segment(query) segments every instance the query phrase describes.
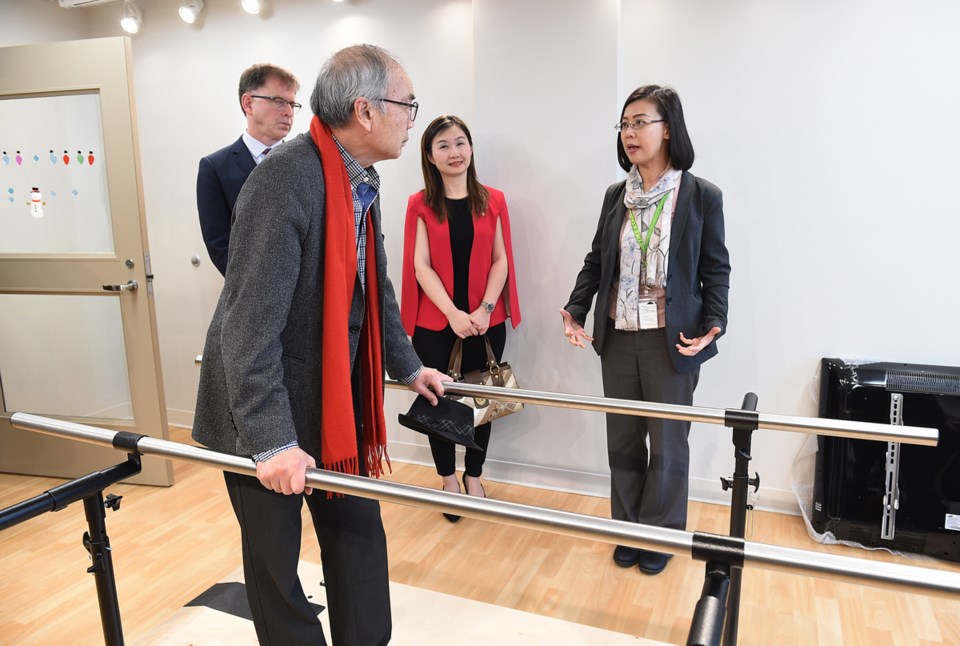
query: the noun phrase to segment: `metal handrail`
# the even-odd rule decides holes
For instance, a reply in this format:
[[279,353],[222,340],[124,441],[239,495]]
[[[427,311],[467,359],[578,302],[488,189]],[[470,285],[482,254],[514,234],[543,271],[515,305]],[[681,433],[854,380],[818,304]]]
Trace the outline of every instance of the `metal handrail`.
[[[602,397],[468,384],[460,382],[444,381],[443,386],[446,393],[450,394],[565,408],[725,425],[729,425],[730,410],[713,408],[657,403],[628,399],[617,399]],[[763,413],[756,412],[757,428],[790,431],[867,440],[875,440],[931,446],[937,446],[939,434],[937,429],[909,426],[900,426],[858,421],[814,418]],[[386,387],[407,390],[407,386],[398,381],[386,380]]]
[[[444,380],[443,386],[447,393],[465,396],[479,396],[489,399],[592,411],[727,425],[728,410],[722,409],[658,403],[583,395],[477,385]],[[939,430],[922,427],[903,426],[848,420],[825,419],[764,413],[756,413],[757,427],[762,429],[790,431],[855,439],[895,442],[936,447],[939,437]],[[387,388],[408,390],[407,386],[398,381],[385,380]],[[195,365],[202,365],[202,354],[195,356]]]
[[[952,596],[960,593],[960,574],[927,568],[866,560],[784,547],[701,533],[694,533],[476,497],[315,469],[307,469],[306,483],[318,489],[431,509],[530,529],[675,554],[702,557],[704,545],[709,546],[714,539],[726,546],[742,546],[744,565],[791,573],[895,588],[903,591]],[[256,467],[252,459],[215,452],[204,448],[142,436],[135,443],[137,452],[187,461],[245,475],[255,475]],[[129,434],[23,413],[15,413],[10,420],[14,427],[125,450],[130,445]],[[120,447],[114,445],[118,435],[125,436]]]

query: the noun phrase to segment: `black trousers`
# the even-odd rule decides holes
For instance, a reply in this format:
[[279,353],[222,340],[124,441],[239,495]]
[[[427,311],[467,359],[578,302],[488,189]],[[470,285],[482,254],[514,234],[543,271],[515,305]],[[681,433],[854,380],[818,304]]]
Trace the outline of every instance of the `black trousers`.
[[[416,327],[412,339],[415,350],[425,366],[434,368],[444,373],[448,370],[450,356],[457,336],[448,326],[440,331],[432,331],[420,327]],[[476,427],[475,441],[481,448],[480,450],[467,448],[465,456],[465,474],[474,477],[481,477],[491,433],[491,423]],[[437,471],[440,476],[452,475],[456,472],[455,453],[455,444],[447,441],[430,437],[429,442]],[[486,364],[486,352],[483,336],[474,336],[464,339],[461,369],[462,373],[483,368]],[[505,322],[488,328],[487,334],[497,361],[501,361],[505,344],[506,332]]]
[[[328,498],[325,491],[316,490],[310,495],[285,495],[266,489],[257,478],[224,472],[226,487],[241,529],[245,586],[259,642],[278,645],[326,644],[321,624],[306,598],[297,573],[301,542],[302,504],[306,501],[319,542],[333,643],[337,646],[362,646],[388,644],[392,630],[386,541],[378,501],[348,496]],[[359,379],[354,374],[354,411],[359,411]]]

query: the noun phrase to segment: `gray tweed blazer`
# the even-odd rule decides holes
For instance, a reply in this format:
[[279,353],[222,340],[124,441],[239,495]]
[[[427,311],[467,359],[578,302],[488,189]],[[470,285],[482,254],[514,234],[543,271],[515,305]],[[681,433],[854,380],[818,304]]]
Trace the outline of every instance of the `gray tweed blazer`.
[[[194,440],[217,451],[246,456],[266,451],[293,441],[320,461],[321,406],[351,406],[353,402],[321,402],[321,339],[323,308],[324,184],[320,153],[308,134],[303,134],[277,148],[250,174],[237,200],[232,227],[225,285],[206,336],[193,431]],[[411,375],[422,365],[403,329],[393,287],[388,277],[378,198],[370,210],[375,233],[385,369],[392,378],[403,379]],[[362,291],[357,283],[349,316],[349,336],[351,368],[356,357],[364,308]],[[350,373],[335,377],[350,380]]]

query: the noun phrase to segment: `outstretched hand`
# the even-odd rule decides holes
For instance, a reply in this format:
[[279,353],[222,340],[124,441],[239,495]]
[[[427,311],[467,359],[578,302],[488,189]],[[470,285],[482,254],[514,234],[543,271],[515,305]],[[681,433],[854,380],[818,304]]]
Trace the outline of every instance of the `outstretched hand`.
[[563,320],[564,332],[570,344],[582,348],[586,347],[584,341],[592,341],[594,338],[587,334],[583,327],[577,322],[569,312],[562,308],[559,310]]
[[721,331],[720,327],[714,326],[707,334],[691,339],[687,339],[681,331],[680,336],[681,342],[685,345],[676,344],[676,348],[682,355],[690,357],[694,356],[712,343],[715,338]]

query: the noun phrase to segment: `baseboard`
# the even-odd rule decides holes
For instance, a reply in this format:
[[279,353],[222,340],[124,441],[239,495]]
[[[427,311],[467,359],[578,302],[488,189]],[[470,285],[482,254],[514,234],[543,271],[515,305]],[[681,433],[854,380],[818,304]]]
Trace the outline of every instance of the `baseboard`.
[[[484,476],[492,480],[512,484],[605,498],[609,496],[609,475],[604,473],[593,473],[511,462],[488,458],[484,468]],[[751,491],[751,504],[759,510],[796,515],[800,515],[799,507],[792,490],[761,488],[758,497],[754,498]],[[722,490],[719,478],[712,480],[691,477],[689,484],[689,496],[691,500],[730,506],[730,492]],[[396,461],[428,466],[433,466],[433,459],[428,446],[406,442],[390,441],[389,454]],[[175,427],[190,429],[193,425],[194,411],[167,408],[168,424]]]
[[[505,483],[553,490],[577,494],[605,497],[609,495],[609,477],[605,475],[510,462],[488,457],[485,463],[483,475],[488,479]],[[429,446],[404,442],[391,441],[389,445],[389,453],[392,460],[432,467],[434,463]],[[457,452],[462,456],[463,449],[458,447]],[[457,460],[462,465],[462,457]]]
[[[760,487],[758,494],[754,494],[752,486],[749,490],[748,502],[758,510],[800,516],[800,509],[792,490],[774,489]],[[700,478],[691,478],[689,482],[689,498],[695,501],[729,506],[731,501],[731,492],[722,490],[719,478],[712,480]]]
[[167,415],[168,425],[181,428],[192,429],[194,418],[194,411],[190,410],[181,410],[167,407]]
[[[605,498],[609,496],[609,475],[518,463],[488,458],[484,468],[484,476],[489,479],[510,484]],[[796,515],[800,515],[799,507],[792,490],[761,488],[758,497],[754,498],[751,488],[751,504],[759,510]],[[719,479],[691,478],[689,484],[689,496],[691,500],[730,506],[730,492],[722,490]],[[433,460],[428,446],[406,442],[391,441],[388,448],[392,460],[432,467]],[[170,426],[192,429],[194,412],[168,408],[168,422]]]
[[[488,458],[484,466],[484,477],[491,480],[511,484],[605,498],[610,494],[609,474],[583,472],[511,462]],[[761,489],[758,498],[754,499],[751,491],[751,504],[759,510],[796,515],[800,513],[794,494],[791,490]],[[730,492],[722,490],[719,479],[713,480],[691,478],[689,484],[689,498],[695,501],[730,506]],[[392,460],[426,466],[434,466],[429,446],[411,443],[392,441],[389,445],[389,453]]]

